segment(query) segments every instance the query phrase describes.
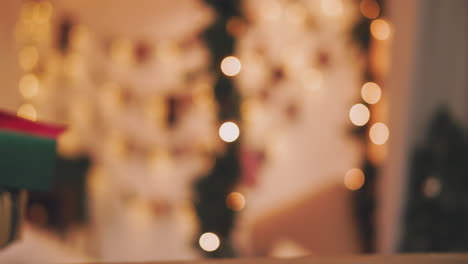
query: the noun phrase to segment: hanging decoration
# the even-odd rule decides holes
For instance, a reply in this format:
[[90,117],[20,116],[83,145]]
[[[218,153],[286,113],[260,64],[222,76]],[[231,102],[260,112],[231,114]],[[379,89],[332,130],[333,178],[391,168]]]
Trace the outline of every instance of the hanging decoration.
[[195,190],[194,204],[199,220],[199,234],[197,238],[197,245],[206,252],[207,257],[233,257],[237,255],[232,239],[232,231],[235,221],[235,211],[227,206],[226,201],[230,193],[234,191],[238,184],[241,170],[240,163],[240,144],[243,133],[243,127],[241,123],[240,108],[240,96],[234,86],[233,79],[238,75],[243,75],[242,62],[234,55],[235,39],[228,31],[228,26],[231,20],[240,18],[240,1],[236,0],[217,1],[213,0],[205,0],[215,11],[215,20],[204,33],[204,40],[211,53],[211,71],[215,78],[214,91],[216,101],[219,108],[218,117],[219,121],[219,136],[225,142],[221,151],[217,153],[213,168],[209,173],[196,182],[194,186]]
[[355,126],[353,133],[362,143],[365,150],[361,169],[354,168],[360,172],[351,177],[345,178],[345,182],[351,182],[353,186],[359,183],[359,188],[349,188],[355,191],[355,201],[360,233],[363,239],[363,252],[368,253],[375,252],[375,228],[376,186],[378,168],[385,159],[386,151],[386,143],[390,135],[390,131],[385,123],[386,118],[385,111],[385,99],[383,95],[384,79],[388,66],[388,44],[392,35],[391,26],[383,16],[383,3],[379,0],[360,0],[359,7],[361,16],[353,31],[354,39],[360,46],[366,62],[362,85],[360,90],[361,102],[352,106],[349,113],[351,121]]

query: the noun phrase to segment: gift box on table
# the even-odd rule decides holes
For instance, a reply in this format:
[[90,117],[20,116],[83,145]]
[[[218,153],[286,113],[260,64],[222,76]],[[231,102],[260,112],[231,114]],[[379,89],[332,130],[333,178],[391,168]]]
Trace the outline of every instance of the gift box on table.
[[45,191],[51,188],[55,171],[56,163],[56,137],[62,132],[62,128],[43,124],[26,120],[4,112],[0,112],[0,248],[5,246],[15,240],[19,235],[21,228],[21,221],[23,217],[26,200],[26,194],[25,190],[40,190]]

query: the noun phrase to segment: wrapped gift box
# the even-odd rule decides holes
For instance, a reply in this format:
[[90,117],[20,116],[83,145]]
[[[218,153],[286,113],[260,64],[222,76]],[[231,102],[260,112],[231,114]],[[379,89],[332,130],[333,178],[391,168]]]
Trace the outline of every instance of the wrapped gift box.
[[56,143],[55,139],[63,129],[59,127],[47,125],[26,120],[4,112],[0,112],[0,248],[5,246],[18,238],[21,228],[21,223],[23,218],[26,200],[26,194],[25,190],[37,190],[44,191],[48,190],[52,187],[54,174],[56,169]]

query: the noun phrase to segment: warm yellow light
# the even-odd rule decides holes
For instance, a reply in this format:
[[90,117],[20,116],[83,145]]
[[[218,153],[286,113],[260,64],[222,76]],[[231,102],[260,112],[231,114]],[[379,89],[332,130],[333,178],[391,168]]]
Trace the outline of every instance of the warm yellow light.
[[364,84],[361,90],[361,95],[364,101],[370,104],[374,104],[378,102],[380,100],[381,96],[381,90],[379,86],[376,83],[372,82],[368,82]]
[[299,3],[300,2],[292,2],[294,3],[287,4],[284,11],[285,13],[285,17],[290,21],[296,25],[304,25],[306,21],[308,14],[307,15],[307,10],[304,5]]
[[57,151],[62,155],[66,157],[72,157],[78,153],[80,140],[76,133],[72,129],[68,129],[59,136],[57,140]]
[[425,196],[429,198],[433,198],[440,194],[441,187],[441,183],[440,182],[437,178],[433,177],[428,177],[430,178],[427,178],[423,185],[423,192]]
[[32,121],[36,121],[37,117],[37,113],[35,108],[33,105],[29,104],[24,104],[20,106],[17,112],[17,115],[20,117],[31,120]]
[[303,79],[303,84],[305,88],[312,90],[318,90],[320,89],[322,85],[323,79],[322,73],[318,70],[314,69],[310,69],[304,72],[305,75]]
[[378,3],[374,0],[362,0],[360,4],[360,10],[363,15],[364,16],[370,19],[374,19],[378,17],[380,13],[380,7]]
[[34,18],[40,22],[44,22],[52,16],[53,12],[53,7],[50,1],[39,1],[36,5],[33,12],[34,16]]
[[128,66],[131,65],[134,61],[133,47],[133,43],[130,40],[126,39],[119,39],[112,42],[110,50],[110,55],[112,60],[117,63]]
[[375,38],[379,40],[385,40],[389,38],[391,33],[391,29],[390,25],[386,20],[382,19],[377,19],[372,22],[370,27],[371,33],[374,37]]
[[222,124],[219,129],[219,135],[222,140],[226,142],[233,142],[239,137],[240,133],[239,127],[234,123],[232,122],[226,122]]
[[370,129],[369,134],[370,138],[373,143],[377,145],[381,145],[385,144],[389,137],[389,130],[387,126],[385,124],[381,123],[375,123]]
[[365,105],[361,104],[355,104],[355,105],[351,107],[349,114],[350,119],[353,124],[357,126],[362,126],[366,124],[369,120],[370,116],[370,112],[368,108]]
[[229,194],[226,199],[226,203],[227,207],[234,211],[238,211],[242,210],[245,207],[246,201],[244,197],[241,193],[237,192],[233,192]]
[[33,97],[38,93],[39,87],[39,81],[37,77],[33,74],[28,74],[24,76],[20,79],[19,86],[19,90],[22,96],[28,99],[32,98]]
[[332,16],[335,17],[341,15],[343,11],[343,5],[342,0],[322,0],[321,3],[321,8],[324,14],[328,16]]
[[211,252],[217,250],[220,245],[220,240],[216,234],[209,232],[208,232],[201,235],[199,240],[199,244],[202,249],[208,252]]
[[361,188],[364,185],[365,181],[365,176],[363,172],[359,169],[357,168],[353,168],[348,171],[345,175],[344,179],[344,183],[345,187],[351,190],[357,190]]
[[228,76],[234,76],[238,74],[241,70],[241,62],[236,57],[232,56],[227,56],[229,57],[224,58],[221,63],[221,66],[220,66],[223,73]]
[[26,71],[28,71],[32,69],[37,65],[39,57],[39,54],[36,48],[32,46],[28,46],[20,50],[19,55],[19,64],[22,69]]
[[281,17],[282,11],[283,13],[283,8],[279,2],[275,1],[269,1],[263,8],[262,13],[266,19],[271,21],[276,20]]

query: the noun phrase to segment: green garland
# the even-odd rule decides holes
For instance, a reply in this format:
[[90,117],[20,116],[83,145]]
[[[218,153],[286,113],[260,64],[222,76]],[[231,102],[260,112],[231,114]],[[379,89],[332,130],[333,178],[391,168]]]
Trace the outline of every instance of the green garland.
[[[370,253],[375,252],[375,226],[376,188],[377,168],[371,161],[367,151],[364,155],[361,168],[365,176],[365,184],[358,190],[354,192],[354,211],[358,220],[358,228],[362,241],[362,249],[364,253]],[[355,26],[353,30],[353,36],[355,40],[360,46],[362,50],[365,54],[369,54],[371,37],[370,26],[372,20],[362,16],[359,22]],[[370,123],[368,123],[361,127],[354,127],[352,132],[362,143],[365,150],[369,143],[367,133],[370,127]],[[375,81],[375,77],[370,68],[369,56],[367,56],[367,60],[365,72],[363,79],[367,82]],[[381,9],[381,14],[383,10],[382,1],[376,0]],[[361,103],[369,107],[368,103],[361,101]]]
[[[210,232],[215,233],[220,239],[220,245],[218,249],[212,252],[205,252],[207,257],[234,257],[237,255],[231,240],[231,231],[234,225],[235,219],[235,213],[226,206],[226,198],[229,193],[233,191],[239,180],[240,175],[239,152],[240,139],[233,142],[227,143],[225,152],[217,155],[214,167],[210,173],[195,183],[195,195],[194,204],[199,220],[199,232],[196,243],[198,248],[198,239],[203,233]],[[240,120],[240,97],[235,88],[232,79],[221,73],[220,66],[221,62],[225,57],[234,54],[235,38],[227,32],[226,27],[229,19],[240,16],[240,2],[237,0],[206,0],[212,7],[216,13],[216,17],[214,23],[205,31],[204,36],[205,42],[211,53],[212,62],[211,69],[216,78],[216,82],[214,88],[216,100],[220,108],[219,113],[219,119],[222,123],[226,121],[233,121],[238,124]]]

